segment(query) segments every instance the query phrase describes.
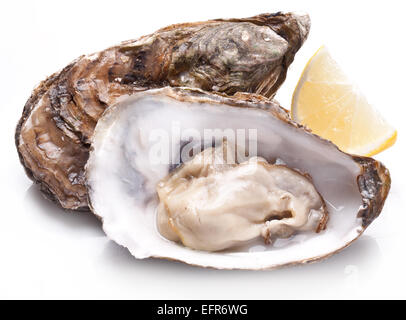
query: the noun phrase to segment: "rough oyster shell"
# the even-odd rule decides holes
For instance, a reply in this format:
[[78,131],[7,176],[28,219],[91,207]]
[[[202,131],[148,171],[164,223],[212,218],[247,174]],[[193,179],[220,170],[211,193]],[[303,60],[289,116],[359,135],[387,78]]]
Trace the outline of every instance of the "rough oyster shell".
[[27,102],[16,130],[16,144],[21,161],[29,177],[41,186],[42,191],[50,198],[60,203],[62,207],[70,209],[87,209],[87,193],[84,184],[84,166],[88,157],[89,144],[97,121],[107,107],[115,102],[121,96],[150,88],[166,86],[189,86],[232,94],[238,91],[255,92],[271,97],[285,79],[287,69],[297,51],[306,39],[310,25],[309,17],[305,15],[275,13],[277,14],[264,14],[244,19],[216,20],[194,23],[187,23],[170,26],[136,40],[127,41],[98,53],[82,56],[44,81],[36,88]]
[[[129,250],[137,258],[157,257],[177,260],[199,266],[232,269],[257,269],[274,268],[293,264],[306,263],[325,258],[345,248],[358,238],[381,211],[390,187],[390,176],[388,170],[379,162],[371,158],[352,156],[341,151],[332,143],[319,137],[291,120],[287,112],[274,101],[252,94],[238,94],[232,97],[185,88],[163,88],[134,94],[108,109],[97,124],[92,143],[92,149],[86,167],[91,209],[103,220],[103,228],[109,237]],[[178,122],[182,130],[224,129],[255,128],[258,133],[258,155],[270,161],[277,158],[283,161],[286,165],[309,175],[326,203],[329,213],[329,220],[326,230],[318,234],[299,235],[279,244],[275,244],[277,248],[267,247],[257,251],[257,244],[238,251],[209,253],[190,249],[162,238],[156,228],[156,214],[157,198],[154,185],[171,171],[171,166],[162,164],[152,165],[148,157],[151,146],[147,137],[154,129],[169,130],[172,121]],[[182,148],[178,143],[172,150]]]

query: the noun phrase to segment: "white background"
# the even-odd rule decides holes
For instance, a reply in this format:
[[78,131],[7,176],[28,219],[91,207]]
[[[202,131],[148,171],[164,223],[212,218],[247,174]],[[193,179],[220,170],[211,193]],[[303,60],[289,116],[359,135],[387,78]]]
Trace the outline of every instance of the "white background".
[[[406,113],[405,88],[406,61],[405,48],[406,17],[400,1],[276,1],[208,1],[135,1],[1,1],[0,8],[0,220],[0,298],[198,298],[202,299],[367,298],[406,298],[406,234],[406,190],[404,126]],[[263,272],[208,270],[172,262],[156,260],[136,260],[125,250],[116,245],[105,236],[97,219],[90,214],[65,212],[43,198],[25,175],[14,146],[14,129],[25,102],[34,86],[47,76],[63,67],[79,55],[101,50],[123,40],[135,38],[172,23],[232,17],[243,17],[280,10],[287,11],[292,10],[309,12],[313,21],[309,39],[297,56],[289,71],[287,80],[276,97],[288,109],[291,95],[305,63],[321,44],[326,44],[334,56],[389,122],[398,129],[398,141],[395,146],[377,156],[390,170],[394,182],[382,214],[356,243],[341,253],[325,261],[310,265]]]

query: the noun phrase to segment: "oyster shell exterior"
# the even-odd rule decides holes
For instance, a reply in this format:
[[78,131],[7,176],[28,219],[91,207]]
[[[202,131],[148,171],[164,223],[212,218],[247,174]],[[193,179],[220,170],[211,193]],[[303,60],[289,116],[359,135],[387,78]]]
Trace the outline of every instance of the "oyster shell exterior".
[[310,25],[309,16],[289,13],[261,14],[247,19],[214,20],[202,22],[173,25],[136,40],[125,41],[119,45],[91,55],[81,56],[62,70],[42,82],[33,92],[26,104],[15,134],[16,144],[21,161],[29,177],[38,184],[46,195],[68,209],[88,209],[87,192],[84,183],[84,166],[88,158],[89,145],[97,122],[107,107],[115,103],[121,96],[152,88],[167,86],[186,86],[232,94],[239,91],[257,93],[271,98],[285,78],[287,69],[298,50],[306,39]]
[[[258,95],[239,93],[231,97],[194,89],[168,88],[150,90],[127,97],[106,111],[97,124],[92,140],[92,149],[86,167],[87,180],[91,209],[103,220],[103,228],[109,237],[126,248],[137,258],[156,257],[182,261],[194,265],[224,269],[270,269],[288,265],[306,263],[326,258],[348,246],[360,236],[381,211],[390,188],[391,179],[388,170],[379,162],[371,158],[352,156],[341,151],[332,143],[319,137],[291,120],[287,112],[274,101]],[[300,234],[280,242],[276,241],[274,247],[255,244],[237,250],[211,253],[190,249],[160,236],[156,223],[156,213],[158,202],[155,186],[162,178],[167,176],[174,168],[169,164],[153,164],[149,158],[152,146],[148,138],[156,130],[165,130],[169,135],[173,121],[177,123],[182,132],[192,129],[202,133],[205,129],[257,129],[258,156],[272,162],[278,159],[287,166],[309,176],[326,203],[329,214],[329,221],[325,231],[306,235]],[[172,151],[181,153],[182,143],[172,144]],[[212,137],[203,143],[211,145]]]

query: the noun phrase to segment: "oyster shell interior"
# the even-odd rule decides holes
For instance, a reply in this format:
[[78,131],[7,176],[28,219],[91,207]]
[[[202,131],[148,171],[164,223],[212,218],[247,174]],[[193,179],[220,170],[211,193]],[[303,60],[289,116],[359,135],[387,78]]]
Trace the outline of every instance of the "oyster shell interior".
[[[186,88],[164,88],[140,93],[124,98],[116,105],[108,109],[97,125],[93,139],[92,148],[86,170],[91,208],[103,221],[103,227],[108,236],[119,244],[128,248],[136,258],[158,257],[176,260],[199,266],[232,269],[256,269],[273,268],[296,263],[304,263],[326,257],[342,249],[358,238],[368,224],[379,214],[389,188],[389,175],[384,167],[371,158],[356,158],[342,152],[333,144],[314,135],[291,121],[286,113],[277,103],[264,98],[247,95],[237,99]],[[306,232],[295,235],[287,239],[279,239],[271,246],[255,240],[234,249],[217,252],[209,252],[191,249],[162,237],[157,228],[156,218],[159,201],[156,190],[156,185],[174,169],[173,164],[150,160],[158,137],[167,137],[170,142],[170,154],[175,155],[179,154],[185,141],[190,141],[191,132],[200,137],[206,146],[212,146],[213,139],[204,140],[204,129],[217,129],[221,131],[228,129],[256,129],[257,155],[272,163],[279,159],[291,168],[310,175],[314,185],[323,198],[329,213],[328,229],[320,233]],[[245,135],[245,142],[250,143],[250,135]],[[181,139],[172,139],[178,134]],[[371,203],[373,197],[377,202]]]

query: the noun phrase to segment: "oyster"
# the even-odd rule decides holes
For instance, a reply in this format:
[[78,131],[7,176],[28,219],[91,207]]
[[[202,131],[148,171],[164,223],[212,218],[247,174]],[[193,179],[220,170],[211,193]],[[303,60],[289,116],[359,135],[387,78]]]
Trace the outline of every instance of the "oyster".
[[80,57],[61,71],[49,77],[36,88],[27,102],[16,130],[16,144],[21,161],[29,177],[40,185],[46,195],[67,209],[88,209],[87,192],[84,183],[84,166],[88,158],[89,146],[96,123],[107,107],[116,102],[119,97],[146,89],[167,86],[186,86],[232,94],[239,91],[258,93],[271,98],[285,78],[287,69],[307,36],[310,25],[309,16],[289,13],[261,14],[247,19],[212,20],[205,22],[179,24],[170,26],[136,40],[131,40],[97,53]]
[[[390,187],[389,171],[379,162],[371,158],[353,156],[342,152],[334,144],[317,136],[291,120],[287,112],[275,102],[258,95],[238,93],[231,97],[194,89],[170,87],[146,91],[122,98],[120,102],[107,110],[97,124],[92,140],[92,148],[86,167],[86,173],[91,209],[103,220],[103,228],[109,237],[126,248],[137,258],[157,257],[177,260],[199,266],[230,269],[262,269],[309,262],[324,258],[346,247],[356,240],[381,211]],[[223,161],[216,163],[210,160],[208,165],[200,165],[199,158],[217,158],[216,145],[233,140],[233,133],[238,146],[246,146],[244,153],[239,152],[239,147],[231,155],[248,156],[248,162],[241,161],[230,166]],[[238,171],[241,166],[253,162],[276,170],[269,179],[265,170],[258,172],[248,165],[243,176]],[[288,195],[292,205],[281,204],[277,209],[263,202],[269,196],[283,200],[283,195]],[[201,210],[220,207],[214,214],[218,220]],[[253,141],[256,146],[253,159],[249,153]],[[265,244],[261,237],[272,240],[273,245]],[[246,188],[239,188],[238,184],[252,182],[256,184],[245,184]],[[263,213],[263,208],[270,208],[269,214]],[[307,200],[306,210],[299,209]],[[298,224],[291,224],[296,216]],[[276,229],[265,227],[277,225]],[[221,174],[213,177],[212,172]]]
[[243,146],[234,141],[224,140],[221,146],[206,148],[158,183],[157,192],[159,200],[157,221],[159,232],[167,239],[180,242],[191,248],[209,251],[218,251],[240,246],[262,236],[267,244],[273,242],[278,238],[288,238],[297,232],[308,231],[319,232],[325,228],[328,216],[324,201],[308,178],[298,172],[280,164],[269,164],[266,159],[254,156],[241,163],[234,154],[244,154]]

